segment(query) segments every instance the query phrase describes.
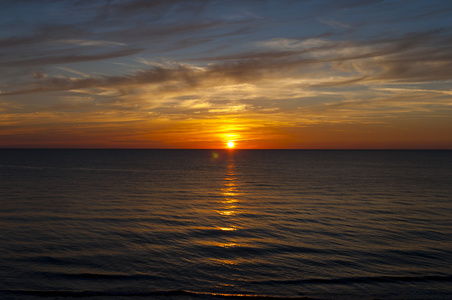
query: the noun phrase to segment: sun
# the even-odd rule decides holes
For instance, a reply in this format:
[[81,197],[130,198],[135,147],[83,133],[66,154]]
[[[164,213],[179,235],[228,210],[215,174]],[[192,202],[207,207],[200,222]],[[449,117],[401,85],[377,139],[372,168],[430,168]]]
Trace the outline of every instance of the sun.
[[234,148],[235,145],[234,142],[231,141],[227,143],[228,148],[230,149]]

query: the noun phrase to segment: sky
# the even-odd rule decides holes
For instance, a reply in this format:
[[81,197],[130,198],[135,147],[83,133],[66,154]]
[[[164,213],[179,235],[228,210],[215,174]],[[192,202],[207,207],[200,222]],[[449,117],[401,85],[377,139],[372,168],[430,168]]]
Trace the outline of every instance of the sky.
[[225,148],[228,142],[234,142],[236,148],[251,149],[452,149],[452,1],[448,0],[268,0],[103,0],[0,0],[0,148]]

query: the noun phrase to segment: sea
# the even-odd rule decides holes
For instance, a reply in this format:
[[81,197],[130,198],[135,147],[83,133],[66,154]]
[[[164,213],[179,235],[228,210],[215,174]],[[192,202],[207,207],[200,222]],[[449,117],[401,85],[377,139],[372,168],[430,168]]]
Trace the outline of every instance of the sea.
[[452,299],[452,151],[416,150],[178,150],[0,149],[0,299],[209,299]]

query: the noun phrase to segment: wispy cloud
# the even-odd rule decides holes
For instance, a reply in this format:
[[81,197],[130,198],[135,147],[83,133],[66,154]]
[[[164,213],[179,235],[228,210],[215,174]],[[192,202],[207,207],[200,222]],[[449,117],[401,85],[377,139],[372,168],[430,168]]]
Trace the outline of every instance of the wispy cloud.
[[[306,76],[303,69],[308,68],[308,74],[318,73],[326,80],[311,85],[312,88],[340,86],[344,86],[369,82],[384,81],[389,82],[430,81],[450,79],[452,75],[452,42],[439,31],[380,40],[368,40],[357,43],[347,42],[326,42],[299,41],[301,50],[293,50],[241,53],[225,56],[203,58],[203,61],[217,61],[221,62],[204,66],[165,61],[160,62],[137,57],[138,62],[145,64],[150,68],[120,76],[111,76],[91,77],[87,79],[75,79],[51,77],[31,84],[34,88],[13,90],[2,94],[8,95],[25,93],[127,85],[154,84],[163,84],[167,82],[178,82],[185,85],[194,86],[202,85],[206,82],[211,82],[212,78],[230,80],[237,83],[254,82],[269,78],[278,78],[282,76]],[[75,55],[44,57],[33,59],[12,61],[4,64],[9,66],[57,64],[99,60],[138,54],[142,49],[128,49],[95,55]],[[339,72],[343,76],[343,80],[327,80]],[[88,78],[87,73],[71,71]],[[69,68],[57,67],[68,72]]]
[[78,71],[65,67],[57,67],[58,69],[71,73],[87,78],[91,77],[88,74]]
[[95,54],[88,54],[84,55],[73,53],[75,54],[59,55],[44,55],[40,57],[12,60],[5,62],[0,63],[0,65],[7,67],[36,66],[47,65],[60,64],[82,62],[97,61],[121,57],[133,55],[138,53],[144,49],[127,49],[125,50],[115,51],[103,53]]

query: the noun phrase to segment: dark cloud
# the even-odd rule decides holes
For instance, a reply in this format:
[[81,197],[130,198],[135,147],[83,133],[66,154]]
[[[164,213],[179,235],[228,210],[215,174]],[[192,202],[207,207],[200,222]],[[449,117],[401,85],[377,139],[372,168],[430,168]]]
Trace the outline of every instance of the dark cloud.
[[172,37],[183,37],[188,34],[195,33],[199,33],[205,30],[213,29],[223,24],[223,22],[215,21],[209,21],[201,22],[200,21],[187,23],[179,22],[176,24],[171,24],[151,26],[142,26],[138,25],[112,31],[102,34],[107,39],[113,39],[128,42],[148,43],[154,41],[162,42],[168,40]]
[[33,29],[33,34],[22,36],[16,36],[10,37],[0,38],[0,46],[2,51],[9,47],[28,46],[37,44],[42,43],[48,43],[53,41],[57,41],[62,39],[73,38],[89,37],[91,34],[89,31],[72,25],[67,25],[57,24],[53,25],[45,24],[47,25],[42,25],[35,29]]
[[181,12],[197,13],[208,3],[213,1],[205,0],[194,0],[190,1],[178,0],[155,0],[151,1],[145,0],[132,0],[130,1],[125,1],[114,3],[108,3],[104,8],[115,12],[119,14],[151,13],[158,14],[164,14],[170,10],[175,9]]
[[48,76],[45,72],[41,71],[35,71],[34,73],[33,71],[32,78],[35,79],[39,80],[42,79],[46,79]]
[[144,49],[126,49],[122,50],[109,52],[97,54],[86,55],[80,54],[73,54],[58,56],[46,56],[26,59],[11,61],[0,63],[1,66],[13,67],[28,66],[35,66],[53,64],[60,64],[81,62],[96,61],[104,60],[114,58],[133,55],[138,53]]
[[32,85],[34,87],[15,91],[1,93],[0,95],[13,95],[55,91],[72,90],[77,89],[101,87],[117,87],[130,85],[147,84],[152,84],[166,82],[173,80],[181,80],[189,83],[193,81],[193,71],[183,67],[173,68],[165,68],[155,67],[148,70],[137,72],[131,75],[125,76],[104,76],[88,78],[76,79],[65,77],[56,77],[48,78]]
[[[371,40],[354,43],[350,42],[330,42],[323,46],[300,50],[285,51],[275,51],[239,54],[220,57],[211,57],[205,59],[218,62],[201,69],[192,68],[184,65],[155,67],[123,76],[105,76],[80,79],[58,78],[48,78],[32,84],[33,88],[20,89],[5,91],[3,95],[97,87],[117,87],[127,85],[178,83],[192,87],[202,85],[205,81],[218,80],[231,80],[236,83],[257,81],[261,79],[284,76],[284,72],[302,73],[305,67],[317,68],[326,74],[335,72],[336,64],[352,63],[353,68],[348,79],[327,81],[309,86],[315,88],[351,85],[373,81],[425,81],[452,79],[452,45],[444,42],[449,39],[443,35],[440,30],[420,34],[403,36],[398,39],[394,38],[383,40]],[[8,66],[55,64],[105,59],[130,55],[138,53],[141,49],[127,49],[96,55],[71,55],[56,57],[46,57],[10,62]]]

